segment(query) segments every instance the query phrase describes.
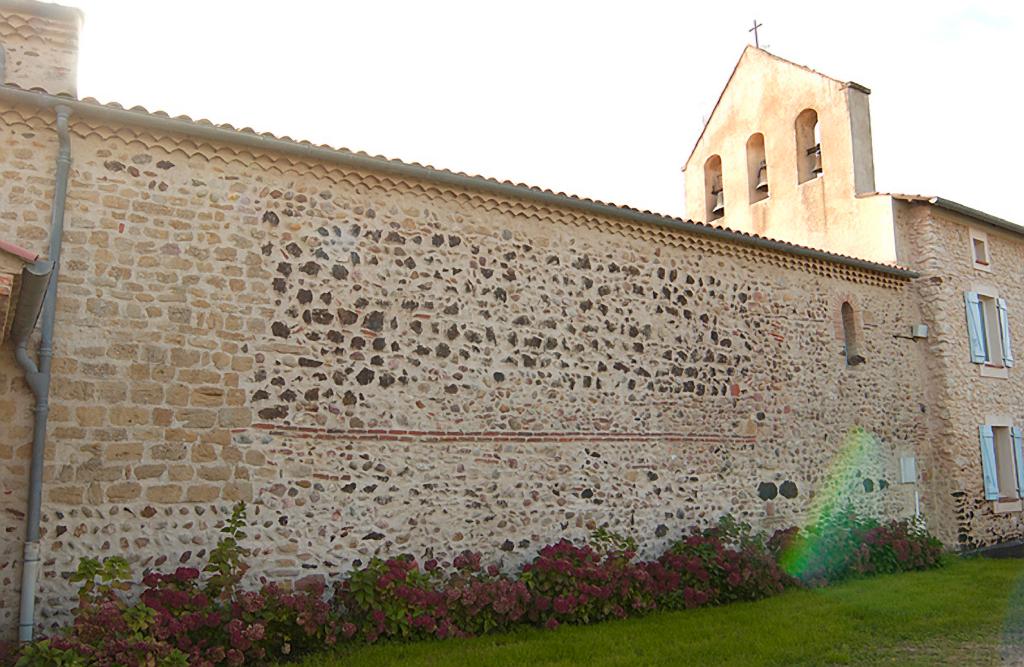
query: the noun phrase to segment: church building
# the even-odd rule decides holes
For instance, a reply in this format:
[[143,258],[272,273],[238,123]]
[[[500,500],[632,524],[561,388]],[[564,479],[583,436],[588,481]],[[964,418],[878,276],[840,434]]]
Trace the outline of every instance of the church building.
[[[929,435],[918,447],[914,464],[904,459],[901,475],[920,465],[920,481],[928,490],[933,526],[948,544],[974,545],[1022,538],[1021,496],[1024,491],[1024,455],[1022,451],[1022,379],[1013,371],[1014,353],[1009,331],[1018,329],[1024,291],[1020,264],[1024,227],[937,196],[882,193],[875,190],[868,88],[857,83],[839,81],[751,46],[744,51],[685,165],[688,217],[735,230],[912,269],[916,275],[908,284],[921,320],[908,331],[891,333],[895,340],[920,340],[925,362],[920,379],[926,389],[920,409],[927,417]],[[870,360],[858,337],[864,315],[853,295],[838,308],[849,371]],[[987,538],[977,531],[987,525]]]
[[55,623],[75,604],[69,575],[83,556],[124,556],[136,570],[197,562],[208,552],[234,502],[248,503],[254,576],[329,581],[373,557],[406,553],[443,559],[473,548],[514,569],[551,541],[585,537],[599,527],[634,536],[651,551],[728,513],[765,531],[806,523],[823,510],[847,504],[878,518],[918,516],[949,548],[965,550],[1024,539],[1023,377],[1014,360],[1024,323],[1024,227],[940,197],[876,192],[867,87],[834,79],[754,47],[745,50],[685,165],[686,220],[530,187],[77,96],[78,10],[29,0],[0,1],[0,585],[0,636]]

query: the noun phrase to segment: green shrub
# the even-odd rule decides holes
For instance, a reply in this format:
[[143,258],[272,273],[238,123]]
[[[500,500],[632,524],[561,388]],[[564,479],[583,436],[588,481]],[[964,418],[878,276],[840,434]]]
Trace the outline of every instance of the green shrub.
[[411,555],[375,560],[352,572],[335,589],[333,600],[325,601],[323,584],[295,592],[270,582],[248,592],[239,585],[246,571],[245,506],[239,502],[222,530],[223,534],[203,568],[181,567],[170,573],[146,572],[139,601],[129,602],[132,574],[124,558],[83,559],[70,581],[79,584],[79,601],[72,624],[58,634],[16,651],[19,666],[56,665],[71,667],[166,667],[262,664],[330,646],[343,638],[410,640],[474,635],[506,630],[525,621],[551,628],[563,623],[585,624],[662,609],[677,609],[763,598],[794,584],[819,585],[852,577],[934,567],[941,563],[942,545],[916,521],[881,522],[859,517],[850,509],[824,514],[814,526],[777,532],[767,543],[747,525],[726,515],[712,528],[693,529],[653,561],[636,560],[636,541],[604,529],[596,530],[585,545],[563,540],[545,547],[516,575],[503,575],[495,565],[482,567],[480,553],[464,551],[447,566],[430,559],[421,566]]
[[873,519],[858,516],[850,507],[835,512],[825,513],[819,522],[803,529],[793,528],[777,532],[768,543],[785,571],[807,585],[824,585],[859,576],[931,568],[941,564],[942,543],[928,533],[922,522],[914,519],[893,520],[883,523]]

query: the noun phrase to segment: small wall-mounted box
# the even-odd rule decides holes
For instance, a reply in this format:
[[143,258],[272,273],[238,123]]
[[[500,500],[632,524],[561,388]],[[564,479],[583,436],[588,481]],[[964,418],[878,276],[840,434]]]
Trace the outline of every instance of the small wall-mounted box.
[[907,484],[916,483],[916,458],[913,456],[904,456],[900,458],[900,483]]
[[917,324],[911,326],[911,337],[915,339],[922,339],[927,338],[929,333],[929,329],[927,324]]

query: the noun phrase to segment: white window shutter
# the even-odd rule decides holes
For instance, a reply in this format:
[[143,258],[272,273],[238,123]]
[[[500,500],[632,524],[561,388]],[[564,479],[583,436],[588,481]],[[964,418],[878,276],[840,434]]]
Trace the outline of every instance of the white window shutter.
[[1018,488],[1018,496],[1024,497],[1024,433],[1020,427],[1013,427],[1011,431],[1013,446],[1013,451],[1016,470],[1016,476]]
[[995,446],[993,430],[990,425],[980,425],[979,430],[983,477],[986,500],[998,500],[1000,496],[996,466]]
[[1011,347],[1007,306],[1005,299],[999,298],[997,301],[997,306],[1001,337],[1003,364],[1007,367],[1012,367],[1014,363]]
[[981,319],[979,308],[980,301],[977,292],[965,292],[965,301],[971,359],[972,363],[985,363],[986,353],[982,330],[984,324]]

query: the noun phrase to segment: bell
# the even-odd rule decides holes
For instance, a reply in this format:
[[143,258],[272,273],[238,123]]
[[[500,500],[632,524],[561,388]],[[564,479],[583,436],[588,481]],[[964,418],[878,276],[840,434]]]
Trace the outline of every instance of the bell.
[[768,193],[767,170],[766,161],[762,160],[758,169],[758,176],[756,186],[756,190],[762,192]]
[[812,166],[811,173],[819,177],[823,172],[821,156],[821,148],[819,143],[812,150]]
[[715,203],[712,209],[712,213],[717,214],[724,214],[724,193],[723,189],[721,189],[712,192],[715,198]]

